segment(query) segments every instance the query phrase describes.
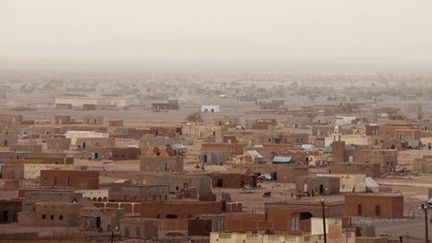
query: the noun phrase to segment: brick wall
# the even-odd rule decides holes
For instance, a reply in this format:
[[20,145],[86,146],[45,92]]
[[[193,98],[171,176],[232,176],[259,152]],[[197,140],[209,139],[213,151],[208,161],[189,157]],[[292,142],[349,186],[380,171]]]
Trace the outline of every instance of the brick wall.
[[67,170],[42,170],[40,178],[40,185],[43,187],[73,188],[82,190],[85,189],[99,189],[99,175],[98,171],[89,171]]
[[402,195],[388,194],[351,194],[349,195],[345,195],[345,215],[348,216],[371,217],[374,218],[402,218],[404,210],[404,199]]

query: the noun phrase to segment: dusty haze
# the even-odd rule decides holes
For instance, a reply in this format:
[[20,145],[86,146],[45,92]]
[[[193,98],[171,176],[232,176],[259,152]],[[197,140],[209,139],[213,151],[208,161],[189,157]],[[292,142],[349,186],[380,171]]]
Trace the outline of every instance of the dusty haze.
[[403,0],[372,0],[354,1],[350,0],[302,1],[279,0],[269,1],[241,0],[236,1],[228,0],[209,1],[197,0],[170,1],[162,0],[154,1],[70,0],[0,0],[0,58],[190,58],[194,59],[209,58],[215,59],[220,58],[341,58],[381,58],[422,62],[432,59],[432,33],[429,28],[432,24],[432,2],[428,0],[407,1]]

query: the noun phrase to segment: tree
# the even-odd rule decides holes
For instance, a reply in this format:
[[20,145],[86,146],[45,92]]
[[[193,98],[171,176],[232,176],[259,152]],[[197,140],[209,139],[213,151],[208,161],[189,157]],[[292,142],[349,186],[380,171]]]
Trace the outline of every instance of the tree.
[[186,121],[197,124],[203,122],[203,120],[201,116],[200,112],[195,112],[190,114],[186,117]]

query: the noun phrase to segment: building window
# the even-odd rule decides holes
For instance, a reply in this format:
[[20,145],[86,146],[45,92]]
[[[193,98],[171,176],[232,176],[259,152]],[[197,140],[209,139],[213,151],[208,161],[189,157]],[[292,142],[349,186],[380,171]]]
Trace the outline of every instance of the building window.
[[360,215],[362,215],[362,205],[360,204],[358,204],[357,210],[357,214]]
[[137,225],[135,228],[135,232],[137,237],[141,237],[141,230]]
[[53,220],[54,220],[54,215],[50,215],[50,219]]
[[294,230],[298,230],[299,228],[299,217],[293,217],[292,220],[291,225],[292,225],[291,229]]
[[42,219],[46,219],[46,215],[44,214],[42,214]]
[[59,220],[63,220],[63,215],[59,215]]
[[380,205],[376,205],[375,208],[375,215],[377,216],[381,216],[381,210]]
[[167,214],[166,217],[168,219],[172,219],[177,218],[179,217],[175,214]]
[[129,237],[130,233],[129,227],[127,225],[124,230],[124,233],[125,237]]

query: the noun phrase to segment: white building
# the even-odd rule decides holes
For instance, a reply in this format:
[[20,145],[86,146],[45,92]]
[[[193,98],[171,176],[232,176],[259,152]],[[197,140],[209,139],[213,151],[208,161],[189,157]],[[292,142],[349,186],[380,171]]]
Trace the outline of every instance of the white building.
[[352,122],[356,120],[356,117],[354,116],[337,116],[335,121],[335,125],[340,126],[352,124]]
[[218,105],[201,105],[201,112],[208,112],[212,113],[216,112],[220,112],[220,106]]

